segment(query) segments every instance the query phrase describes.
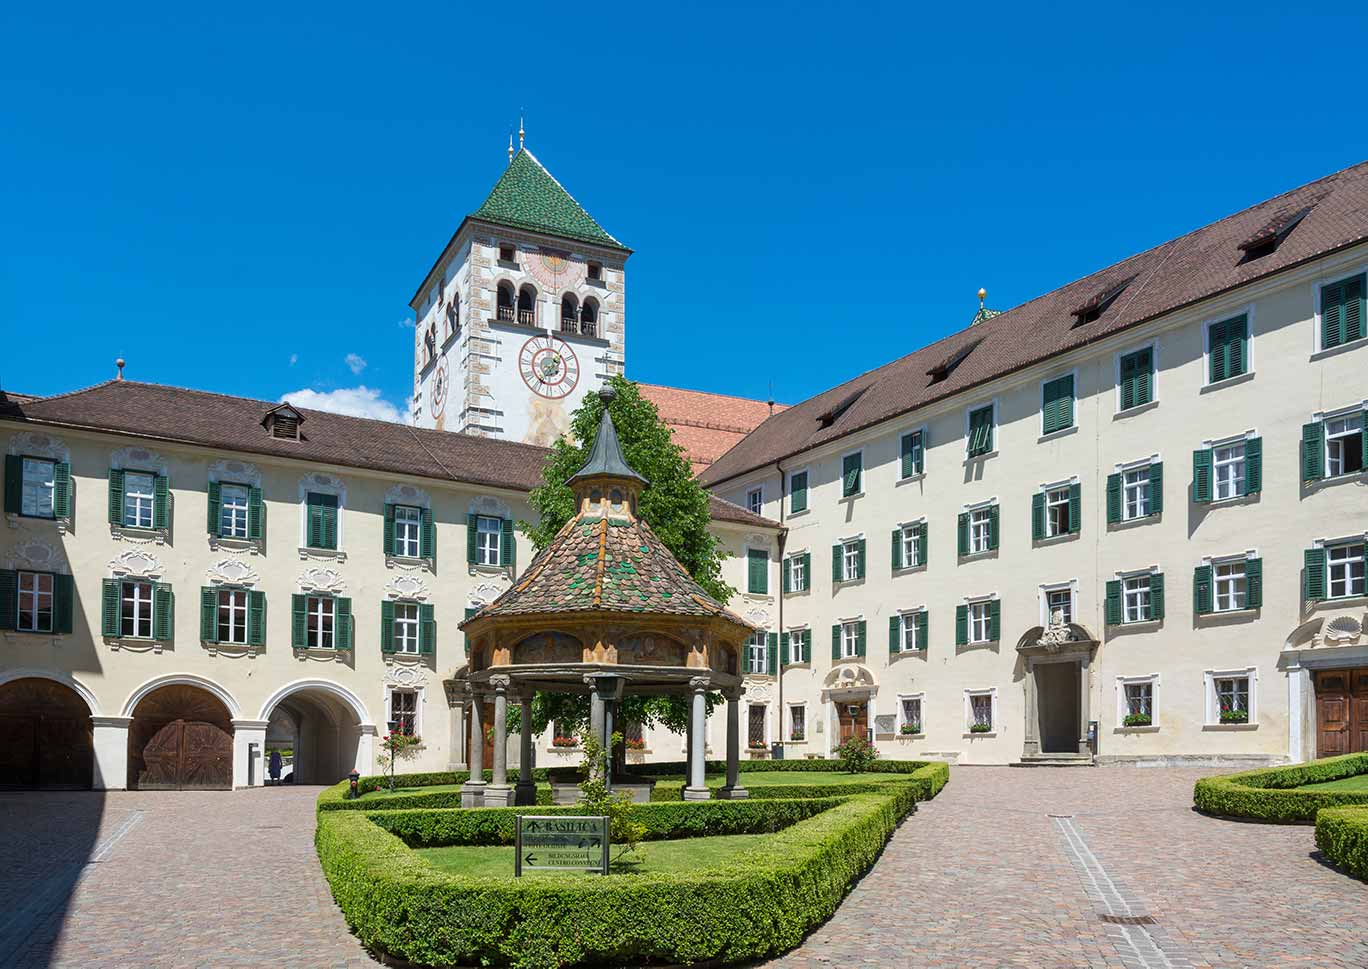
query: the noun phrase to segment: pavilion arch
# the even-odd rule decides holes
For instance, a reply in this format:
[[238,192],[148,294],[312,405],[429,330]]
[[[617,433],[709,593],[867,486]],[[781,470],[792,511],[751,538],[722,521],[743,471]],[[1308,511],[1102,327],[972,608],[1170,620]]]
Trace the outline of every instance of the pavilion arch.
[[292,682],[278,689],[262,706],[258,720],[264,727],[263,778],[268,770],[271,749],[287,749],[293,752],[288,766],[282,765],[282,777],[303,784],[332,784],[344,778],[353,769],[366,773],[373,772],[371,739],[377,733],[365,703],[350,690],[334,682],[321,679],[306,679]]
[[165,675],[145,682],[133,692],[125,703],[121,715],[130,718],[140,702],[151,693],[165,686],[183,685],[196,687],[206,690],[219,700],[227,710],[230,718],[237,719],[241,717],[241,708],[235,698],[223,687],[209,679],[194,674],[183,673]]
[[91,716],[100,716],[100,705],[94,693],[85,685],[70,675],[50,670],[22,668],[0,672],[0,686],[16,680],[33,678],[50,680],[69,688],[79,696],[86,705]]

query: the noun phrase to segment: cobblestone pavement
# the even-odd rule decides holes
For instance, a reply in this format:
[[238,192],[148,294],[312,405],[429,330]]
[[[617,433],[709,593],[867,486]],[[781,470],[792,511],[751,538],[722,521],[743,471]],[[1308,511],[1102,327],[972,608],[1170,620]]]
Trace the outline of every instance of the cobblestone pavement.
[[958,767],[944,791],[898,830],[879,861],[830,920],[793,952],[768,964],[787,969],[983,967],[1304,967],[1347,969],[1368,968],[1368,887],[1317,861],[1311,827],[1246,824],[1203,817],[1191,809],[1192,783],[1211,770]]
[[295,969],[378,966],[350,934],[324,880],[313,846],[314,802],[320,788],[286,787],[232,792],[125,792],[17,793],[0,795],[0,965],[20,969],[218,969],[222,967],[289,967]]

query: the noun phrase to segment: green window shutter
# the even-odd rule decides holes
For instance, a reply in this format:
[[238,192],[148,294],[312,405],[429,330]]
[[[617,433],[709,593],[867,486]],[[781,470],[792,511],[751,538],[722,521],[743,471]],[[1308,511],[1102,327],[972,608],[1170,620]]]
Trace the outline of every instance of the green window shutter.
[[1361,458],[1363,467],[1368,468],[1368,410],[1365,410],[1361,416],[1362,425],[1364,432],[1361,436]]
[[928,615],[927,611],[923,610],[914,615],[916,641],[920,649],[929,649],[928,628]]
[[71,502],[70,465],[66,462],[57,462],[54,466],[53,511],[56,518],[66,518],[71,517]]
[[1246,439],[1245,448],[1245,473],[1243,494],[1247,495],[1260,493],[1262,484],[1262,441],[1260,437]]
[[1117,580],[1108,580],[1105,587],[1105,622],[1109,625],[1120,625],[1122,621],[1121,592],[1121,582]]
[[1119,409],[1124,411],[1136,406],[1133,377],[1135,369],[1134,354],[1121,357],[1119,364]]
[[842,497],[847,497],[857,494],[860,489],[862,470],[862,453],[857,453],[844,456],[842,467]]
[[1118,473],[1108,475],[1106,487],[1107,523],[1112,524],[1120,522],[1122,515],[1122,476]]
[[1345,304],[1343,332],[1344,343],[1365,337],[1365,328],[1368,324],[1365,311],[1365,276],[1361,275],[1345,282]]
[[1250,609],[1260,609],[1262,605],[1262,558],[1251,558],[1246,560],[1245,566],[1246,578],[1246,607]]
[[812,572],[811,560],[811,556],[810,552],[804,552],[802,556],[803,564],[803,583],[801,589],[795,589],[795,591],[805,591],[810,588]]
[[1212,499],[1212,452],[1209,448],[1193,451],[1192,500],[1196,503],[1209,503]]
[[74,629],[74,603],[75,599],[74,578],[68,574],[56,574],[54,578],[54,632],[61,634],[71,634]]
[[862,538],[857,541],[856,574],[856,579],[864,579],[866,574],[866,540]]
[[259,540],[263,537],[264,507],[263,495],[260,487],[253,486],[248,488],[248,538],[252,540]]
[[783,561],[781,571],[781,589],[782,593],[787,594],[793,592],[792,583],[792,571],[793,559],[787,556]]
[[153,594],[153,638],[163,642],[172,640],[174,635],[174,596],[170,585],[165,583],[154,583]]
[[790,513],[804,512],[807,508],[808,474],[804,472],[790,477]]
[[116,579],[104,579],[102,585],[102,635],[106,637],[116,637],[120,635],[120,616],[121,582]]
[[1165,617],[1164,578],[1163,573],[1153,573],[1150,578],[1150,608],[1149,619],[1160,620]]
[[773,676],[778,674],[778,656],[779,650],[778,635],[775,633],[768,633],[766,640],[766,666],[768,674]]
[[124,483],[124,471],[111,468],[108,479],[108,521],[112,524],[123,525]]
[[1069,489],[1069,534],[1078,534],[1081,530],[1081,483],[1072,483]]
[[1074,383],[1073,375],[1069,374],[1048,382],[1044,385],[1042,405],[1042,432],[1048,434],[1071,427],[1073,423]]
[[989,405],[972,412],[970,416],[970,433],[968,445],[968,453],[970,457],[988,453],[993,450],[993,407]]
[[1319,481],[1324,475],[1324,426],[1321,421],[1307,423],[1303,425],[1301,448],[1302,482]]
[[395,545],[395,505],[386,502],[383,511],[383,553],[387,556],[393,556]]
[[476,564],[477,556],[478,515],[473,514],[468,514],[467,519],[467,560],[468,564]]
[[1037,491],[1032,497],[1031,521],[1032,525],[1032,540],[1039,541],[1045,537],[1045,494]]
[[901,650],[901,617],[897,614],[892,614],[889,618],[889,653],[896,656]]
[[200,638],[202,642],[212,644],[218,641],[218,624],[217,620],[218,604],[218,590],[213,587],[202,587],[200,600],[201,608],[201,627]]
[[765,550],[748,549],[747,553],[748,561],[748,592],[752,594],[768,595],[768,554]]
[[514,534],[514,521],[510,518],[504,518],[501,523],[501,538],[500,545],[501,565],[516,569],[516,544]]
[[1361,275],[1322,287],[1322,349],[1328,349],[1363,337],[1365,333],[1365,276]]
[[435,558],[435,524],[431,508],[422,508],[420,512],[420,557],[431,560]]
[[209,535],[216,536],[221,535],[221,486],[219,482],[209,482],[207,488],[207,531]]
[[1213,585],[1212,566],[1204,565],[1194,568],[1193,589],[1193,608],[1194,614],[1199,615],[1210,613],[1213,609]]
[[435,653],[436,637],[435,606],[429,603],[421,603],[419,607],[419,650],[421,654],[431,655]]
[[295,593],[292,597],[292,649],[307,649],[307,596]]
[[810,628],[802,631],[802,662],[811,664],[811,646],[812,632]]
[[995,551],[999,546],[999,518],[1000,506],[994,503],[989,510],[989,548]]
[[1232,375],[1229,371],[1227,355],[1227,323],[1214,323],[1208,329],[1209,369],[1208,382],[1213,383],[1223,380]]
[[1000,609],[1001,601],[998,599],[992,599],[989,604],[989,640],[995,642],[1000,639]]
[[1149,467],[1150,503],[1150,509],[1151,515],[1159,515],[1163,510],[1163,467],[1162,462],[1154,462]]
[[1135,377],[1136,385],[1136,401],[1138,405],[1150,403],[1153,399],[1153,352],[1150,347],[1137,354],[1138,359]]
[[842,566],[843,550],[843,546],[838,543],[832,547],[832,579],[833,585],[840,584],[843,580],[843,570]]
[[323,539],[325,548],[333,550],[338,549],[338,532],[339,502],[336,496],[327,496],[331,499],[323,507]]
[[1304,551],[1304,598],[1308,601],[1320,601],[1325,599],[1327,595],[1326,577],[1326,553],[1324,548],[1311,548]]
[[841,659],[841,627],[838,623],[831,626],[832,632],[832,645],[831,649],[833,662],[837,661]]
[[956,614],[955,641],[957,646],[967,645],[968,641],[968,606],[965,604],[961,604],[956,607]]
[[969,555],[969,513],[963,512],[958,515],[958,523],[957,527],[958,535],[958,555],[962,557]]
[[928,523],[924,521],[916,524],[917,532],[917,549],[919,556],[918,561],[920,565],[927,565],[929,561],[928,528]]
[[781,668],[789,665],[795,661],[791,658],[790,651],[791,636],[788,632],[780,634],[780,660]]
[[353,621],[351,609],[351,599],[347,597],[334,597],[335,618],[334,633],[334,644],[338,648],[351,650],[354,646],[353,633]]
[[0,630],[12,630],[16,628],[18,615],[18,574],[17,570],[0,569]]
[[248,590],[248,621],[247,640],[250,645],[261,646],[265,645],[266,596],[264,591],[256,590]]
[[892,530],[891,561],[891,570],[896,571],[904,567],[902,552],[902,545],[903,531],[900,527]]
[[154,480],[153,527],[159,529],[165,529],[170,527],[170,513],[169,482],[165,475],[155,475]]
[[924,464],[924,449],[922,432],[918,431],[903,435],[900,442],[901,477],[906,478],[922,473]]
[[859,620],[857,624],[857,633],[856,648],[857,656],[862,658],[866,656],[866,624],[865,620]]
[[4,510],[6,514],[19,515],[22,507],[22,466],[23,460],[20,455],[7,455],[5,456],[4,479]]
[[1240,376],[1248,370],[1248,324],[1246,316],[1242,316],[1227,322],[1225,335],[1226,347],[1226,359],[1228,376]]

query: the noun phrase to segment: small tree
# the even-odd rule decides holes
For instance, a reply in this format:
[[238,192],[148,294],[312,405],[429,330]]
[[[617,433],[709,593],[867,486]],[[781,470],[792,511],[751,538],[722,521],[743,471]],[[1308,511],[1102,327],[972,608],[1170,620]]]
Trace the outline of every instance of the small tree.
[[878,758],[878,751],[864,736],[853,735],[838,746],[835,751],[836,757],[841,763],[843,770],[852,773],[860,773],[866,771],[874,760]]
[[382,739],[377,759],[381,766],[382,772],[388,777],[388,788],[391,793],[395,790],[395,771],[397,762],[416,755],[416,747],[421,741],[418,737],[401,733],[386,734]]
[[[583,741],[584,758],[580,766],[580,771],[584,778],[580,786],[582,804],[590,814],[606,816],[609,820],[610,840],[622,846],[615,862],[629,852],[641,858],[639,843],[646,830],[645,825],[633,819],[634,807],[629,794],[614,795],[609,791],[610,753],[592,732]],[[615,746],[622,743],[622,734],[613,733],[610,743]]]

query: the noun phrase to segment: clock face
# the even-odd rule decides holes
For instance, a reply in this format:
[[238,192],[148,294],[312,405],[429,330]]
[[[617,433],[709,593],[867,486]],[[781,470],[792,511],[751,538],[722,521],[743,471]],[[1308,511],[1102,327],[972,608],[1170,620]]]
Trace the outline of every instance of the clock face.
[[431,389],[431,411],[434,417],[440,416],[443,412],[448,391],[449,381],[447,363],[445,358],[440,361],[434,374]]
[[528,340],[523,346],[519,354],[519,370],[524,381],[531,390],[541,396],[552,399],[564,398],[574,390],[579,378],[579,364],[573,349],[565,342],[553,336],[539,335]]

